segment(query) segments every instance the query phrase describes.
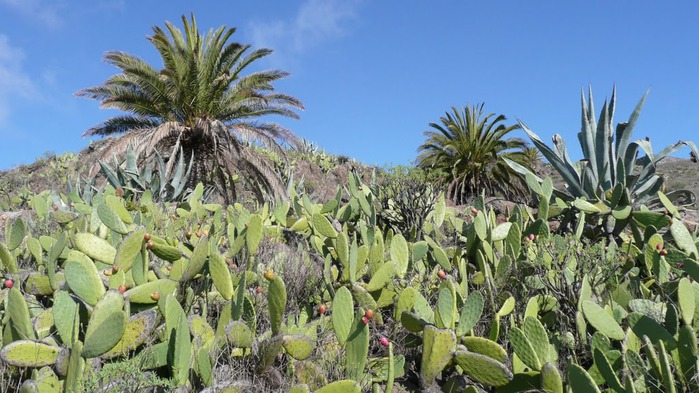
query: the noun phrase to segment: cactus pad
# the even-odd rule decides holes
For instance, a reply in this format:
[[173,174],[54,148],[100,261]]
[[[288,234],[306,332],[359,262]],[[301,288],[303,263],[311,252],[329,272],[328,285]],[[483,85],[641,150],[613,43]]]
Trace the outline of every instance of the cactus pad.
[[448,329],[440,329],[431,325],[426,325],[423,331],[423,348],[420,372],[420,378],[421,384],[425,387],[431,386],[435,379],[440,375],[442,371],[451,360],[456,344],[456,338],[454,332]]
[[289,355],[296,360],[304,360],[308,358],[311,354],[315,346],[315,345],[311,338],[305,335],[285,335],[282,339],[282,344],[284,348]]
[[74,243],[78,250],[85,254],[94,260],[113,265],[117,250],[107,241],[91,233],[76,233],[74,237]]
[[624,332],[617,322],[601,307],[589,299],[582,302],[582,310],[586,319],[595,329],[613,340],[623,340],[625,336]]
[[512,380],[513,376],[512,372],[502,363],[490,357],[467,351],[460,350],[455,352],[454,357],[457,364],[472,378],[487,386],[503,386],[507,384]]
[[15,341],[4,346],[0,352],[0,358],[8,364],[19,367],[27,367],[38,368],[55,364],[61,348],[41,343],[28,340]]
[[249,348],[252,346],[254,339],[254,334],[245,322],[241,321],[231,321],[226,327],[226,336],[230,344],[235,347],[242,348]]
[[497,343],[486,338],[470,336],[466,336],[461,339],[462,344],[471,352],[477,353],[494,359],[501,363],[507,363],[507,353],[505,349]]
[[86,330],[83,349],[81,355],[85,358],[90,358],[99,356],[105,353],[114,347],[121,339],[125,330],[127,317],[123,310],[124,304],[124,299],[121,293],[114,291],[109,291],[104,296],[97,304],[94,309],[91,316]]

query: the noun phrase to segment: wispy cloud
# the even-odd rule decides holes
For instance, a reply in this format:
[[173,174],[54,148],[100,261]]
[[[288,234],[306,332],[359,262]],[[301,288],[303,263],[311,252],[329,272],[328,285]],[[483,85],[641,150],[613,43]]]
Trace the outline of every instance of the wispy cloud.
[[347,22],[354,18],[361,0],[305,0],[291,20],[257,21],[249,25],[254,47],[259,48],[264,47],[273,49],[286,55],[297,55],[323,43],[342,36],[348,32]]
[[3,4],[13,9],[24,16],[35,20],[51,28],[57,28],[63,26],[63,21],[60,15],[60,5],[55,2],[44,0],[0,0],[0,4]]
[[26,71],[23,69],[24,53],[21,49],[11,45],[7,36],[0,34],[0,124],[3,124],[8,117],[10,112],[10,105],[17,97],[28,99],[38,97],[38,92],[36,86]]

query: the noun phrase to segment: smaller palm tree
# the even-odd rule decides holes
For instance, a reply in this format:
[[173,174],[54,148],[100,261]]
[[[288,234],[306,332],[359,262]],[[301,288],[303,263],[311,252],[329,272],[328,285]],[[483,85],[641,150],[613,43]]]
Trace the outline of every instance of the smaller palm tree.
[[421,168],[441,173],[448,197],[458,204],[466,203],[469,197],[485,192],[486,195],[501,196],[511,199],[516,199],[527,195],[526,184],[522,176],[510,168],[503,158],[507,158],[531,169],[531,159],[525,154],[526,142],[519,138],[504,138],[510,133],[520,127],[516,125],[507,126],[502,124],[506,119],[505,115],[483,114],[483,103],[473,106],[467,106],[461,111],[452,106],[452,113],[447,113],[440,119],[440,123],[430,123],[431,130],[425,131],[426,140],[418,149],[417,165]]

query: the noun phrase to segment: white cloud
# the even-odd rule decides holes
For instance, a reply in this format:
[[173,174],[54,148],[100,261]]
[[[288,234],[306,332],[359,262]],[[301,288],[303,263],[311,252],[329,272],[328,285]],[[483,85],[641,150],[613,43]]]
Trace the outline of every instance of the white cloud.
[[252,34],[253,46],[257,48],[270,48],[276,51],[292,55],[301,53],[313,47],[346,34],[346,21],[355,17],[357,8],[361,0],[306,0],[300,7],[292,20],[286,21],[279,20],[266,22],[255,22],[250,24],[249,28]]
[[24,54],[22,50],[11,45],[7,36],[0,34],[0,124],[4,123],[10,112],[10,105],[18,97],[27,99],[36,98],[38,94],[36,86],[28,74],[23,68]]
[[57,28],[63,25],[63,21],[59,15],[60,14],[59,6],[54,2],[43,0],[0,0],[0,4],[4,4],[14,9],[21,14],[25,16],[33,19],[51,28]]

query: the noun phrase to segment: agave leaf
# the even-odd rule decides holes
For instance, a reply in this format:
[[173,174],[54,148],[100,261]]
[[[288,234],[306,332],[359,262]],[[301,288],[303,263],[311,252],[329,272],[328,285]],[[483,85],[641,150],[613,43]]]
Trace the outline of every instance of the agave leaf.
[[612,96],[612,104],[607,104],[606,100],[603,106],[600,120],[597,126],[595,138],[595,161],[591,161],[592,165],[596,165],[597,183],[601,185],[603,189],[607,189],[611,188],[611,180],[609,162],[609,157],[608,153],[610,148],[610,143],[612,135],[610,124],[613,119],[609,116],[614,112],[612,107],[614,99],[615,89]]
[[585,195],[584,191],[580,188],[579,183],[580,185],[579,177],[577,173],[570,162],[566,162],[560,157],[549,147],[533,132],[522,122],[520,120],[519,123],[522,128],[528,135],[534,144],[542,153],[545,157],[556,169],[562,176],[571,189],[571,192],[581,195]]
[[[631,163],[626,161],[622,153],[626,152],[630,142],[632,133],[649,92],[649,90],[647,90],[638,103],[631,114],[627,123],[621,123],[617,126],[616,135],[616,140],[617,168],[622,162],[625,167],[629,167]],[[617,178],[617,182],[621,179]]]
[[[589,88],[589,92],[590,106],[586,104],[584,91],[581,92],[582,117],[581,120],[581,130],[578,134],[584,157],[585,157],[592,162],[596,162],[596,153],[593,136],[594,136],[594,130],[596,123],[594,115],[594,108],[591,85]],[[593,172],[595,169],[593,166]]]
[[102,174],[106,177],[110,184],[115,187],[119,186],[120,182],[117,174],[105,161],[101,160],[99,162]]

